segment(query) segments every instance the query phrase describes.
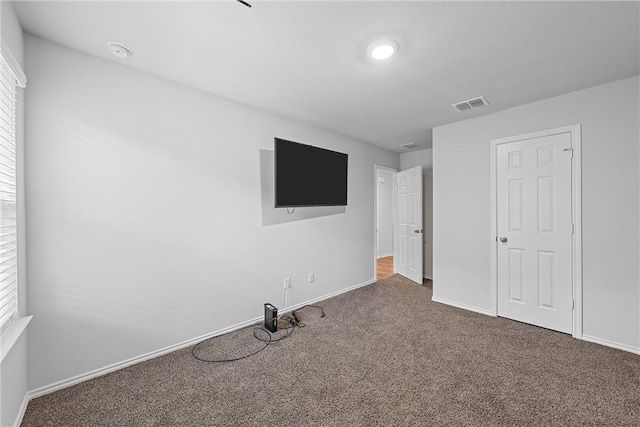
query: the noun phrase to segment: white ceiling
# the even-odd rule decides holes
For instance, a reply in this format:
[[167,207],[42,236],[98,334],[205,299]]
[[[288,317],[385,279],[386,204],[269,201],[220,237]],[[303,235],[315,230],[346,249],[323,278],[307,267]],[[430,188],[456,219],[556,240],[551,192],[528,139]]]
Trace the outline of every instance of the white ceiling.
[[[114,62],[163,77],[278,114],[320,126],[398,152],[407,151],[400,145],[414,142],[430,148],[432,127],[640,74],[640,2],[386,2],[368,1],[278,2],[250,0],[251,9],[233,0],[184,2],[18,1],[15,8],[25,31]],[[372,41],[383,37],[396,39],[401,47],[393,61],[376,65],[366,58],[366,48]],[[491,105],[458,114],[450,104],[484,95]],[[124,61],[109,54],[107,41],[124,42],[135,54]]]

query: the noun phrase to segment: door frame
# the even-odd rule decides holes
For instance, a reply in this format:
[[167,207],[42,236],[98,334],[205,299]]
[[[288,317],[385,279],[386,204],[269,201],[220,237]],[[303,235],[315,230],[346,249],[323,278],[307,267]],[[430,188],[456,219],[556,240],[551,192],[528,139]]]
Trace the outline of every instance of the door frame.
[[572,328],[572,337],[582,340],[582,221],[582,211],[581,196],[582,192],[581,155],[581,124],[567,126],[530,133],[497,139],[490,141],[490,190],[491,212],[490,222],[491,266],[491,306],[490,311],[492,316],[497,316],[498,294],[497,272],[498,268],[497,241],[497,152],[498,145],[565,133],[571,134],[571,146],[573,157],[571,176],[571,208],[574,231],[572,235],[571,248],[571,259],[572,293],[574,302]]
[[378,171],[381,170],[389,172],[393,174],[392,193],[392,200],[393,206],[392,210],[393,224],[393,254],[394,258],[393,271],[394,275],[396,272],[395,256],[396,250],[395,237],[397,233],[395,221],[396,213],[396,203],[395,199],[396,193],[396,176],[398,170],[390,167],[374,164],[374,207],[373,212],[374,216],[373,227],[374,236],[373,271],[373,277],[377,282],[377,263],[378,241],[377,223],[378,217],[377,213],[378,209]]

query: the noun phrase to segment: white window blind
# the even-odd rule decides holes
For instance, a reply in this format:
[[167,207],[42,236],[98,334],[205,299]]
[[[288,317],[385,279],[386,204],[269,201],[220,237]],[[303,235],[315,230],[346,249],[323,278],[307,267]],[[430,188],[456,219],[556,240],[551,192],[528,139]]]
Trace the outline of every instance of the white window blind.
[[18,306],[17,283],[17,215],[16,132],[16,118],[17,110],[16,89],[17,85],[24,86],[24,74],[14,65],[15,61],[2,41],[2,55],[0,55],[0,110],[1,114],[0,119],[0,329],[4,328],[17,312]]

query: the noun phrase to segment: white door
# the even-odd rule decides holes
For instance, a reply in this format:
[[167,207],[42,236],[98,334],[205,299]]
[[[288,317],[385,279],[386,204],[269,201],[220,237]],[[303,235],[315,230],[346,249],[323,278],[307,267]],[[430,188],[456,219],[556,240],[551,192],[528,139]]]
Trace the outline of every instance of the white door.
[[571,133],[567,132],[507,142],[496,147],[497,225],[497,315],[567,333],[572,333],[573,303],[572,266],[572,205],[571,196],[572,140]]
[[397,188],[397,208],[396,227],[397,231],[394,261],[394,268],[397,273],[417,283],[423,283],[423,250],[422,197],[422,167],[418,166],[404,171],[398,172],[396,176]]

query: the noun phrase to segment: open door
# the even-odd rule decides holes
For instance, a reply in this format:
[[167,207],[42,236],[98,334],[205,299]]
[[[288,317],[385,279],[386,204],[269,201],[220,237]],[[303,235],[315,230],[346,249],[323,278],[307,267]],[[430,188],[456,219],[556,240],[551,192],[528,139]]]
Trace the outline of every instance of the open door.
[[396,225],[397,229],[394,262],[394,268],[395,272],[417,283],[423,284],[423,226],[422,197],[423,193],[422,184],[422,166],[417,166],[397,173],[397,187],[396,198],[397,208]]

